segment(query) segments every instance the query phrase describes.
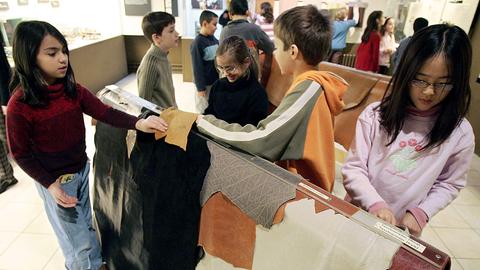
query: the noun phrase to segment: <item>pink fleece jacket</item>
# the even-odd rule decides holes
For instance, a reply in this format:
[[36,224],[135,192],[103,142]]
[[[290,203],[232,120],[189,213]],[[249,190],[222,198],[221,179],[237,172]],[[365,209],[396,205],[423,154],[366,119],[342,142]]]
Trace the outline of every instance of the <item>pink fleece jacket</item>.
[[423,151],[418,150],[426,144],[426,137],[434,123],[436,114],[422,114],[411,112],[405,121],[403,128],[394,142],[386,148],[389,139],[385,131],[379,124],[380,117],[379,112],[376,108],[380,103],[376,102],[368,106],[358,118],[355,137],[342,170],[345,188],[352,203],[366,210],[371,210],[386,207],[391,209],[397,220],[401,220],[408,210],[414,215],[421,227],[439,211],[448,205],[451,201],[457,197],[458,193],[466,184],[467,174],[474,149],[474,135],[470,123],[464,118],[446,141],[440,146]]

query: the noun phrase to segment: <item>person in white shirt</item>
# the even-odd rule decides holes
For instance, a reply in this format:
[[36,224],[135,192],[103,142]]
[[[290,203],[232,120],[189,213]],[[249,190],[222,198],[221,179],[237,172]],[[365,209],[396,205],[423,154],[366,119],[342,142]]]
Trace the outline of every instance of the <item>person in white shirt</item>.
[[255,24],[259,25],[261,29],[265,32],[272,41],[274,40],[273,22],[274,20],[273,9],[272,5],[268,2],[263,2],[261,5],[261,14],[256,14],[254,20],[255,18]]
[[385,20],[385,21],[381,29],[380,56],[379,54],[379,73],[387,75],[389,72],[391,55],[395,52],[398,45],[395,41],[394,32],[394,19],[390,17]]

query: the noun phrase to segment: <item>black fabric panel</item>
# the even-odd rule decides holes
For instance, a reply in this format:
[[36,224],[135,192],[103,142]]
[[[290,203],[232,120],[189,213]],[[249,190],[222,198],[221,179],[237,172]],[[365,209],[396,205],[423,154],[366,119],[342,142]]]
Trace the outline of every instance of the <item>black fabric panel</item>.
[[97,122],[95,136],[96,153],[93,160],[94,174],[94,190],[93,205],[98,232],[102,245],[103,255],[111,270],[132,269],[148,269],[148,252],[144,248],[142,220],[138,218],[142,216],[142,197],[137,186],[131,179],[131,171],[127,155],[126,138],[127,130],[116,128],[101,122]]
[[188,137],[187,151],[185,152],[179,147],[164,143],[164,139],[154,142],[153,136],[145,134],[139,134],[131,156],[134,178],[143,196],[143,219],[146,250],[150,250],[149,265],[162,266],[161,269],[194,269],[196,264],[196,247],[198,240],[198,233],[200,213],[201,209],[199,196],[205,176],[210,164],[210,154],[205,141],[191,132]]
[[199,196],[205,176],[210,164],[210,155],[205,140],[192,133],[189,134],[186,153],[179,147],[167,144],[162,140],[155,141],[152,134],[137,133],[137,138],[129,163],[125,140],[126,130],[118,129],[99,122],[96,131],[95,138],[96,152],[94,160],[95,183],[94,200],[94,208],[104,256],[111,270],[124,269],[194,269],[197,261],[197,248],[199,221],[201,210]]

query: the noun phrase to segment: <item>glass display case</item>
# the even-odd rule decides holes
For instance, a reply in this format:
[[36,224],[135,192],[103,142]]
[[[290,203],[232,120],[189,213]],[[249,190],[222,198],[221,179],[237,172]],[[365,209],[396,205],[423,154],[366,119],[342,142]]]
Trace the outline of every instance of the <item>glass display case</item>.
[[23,20],[20,18],[11,18],[13,19],[8,19],[1,21],[0,22],[0,30],[5,44],[4,45],[8,47],[12,45],[14,31],[17,24]]
[[120,0],[104,0],[100,1],[90,0],[73,0],[65,1],[59,0],[57,5],[52,6],[49,0],[45,3],[38,1],[19,2],[15,1],[10,1],[10,8],[4,11],[0,11],[0,27],[5,42],[5,46],[11,46],[12,39],[15,27],[21,20],[40,20],[49,22],[62,32],[65,36],[69,44],[70,49],[101,40],[117,36],[122,34],[122,30],[120,9]]

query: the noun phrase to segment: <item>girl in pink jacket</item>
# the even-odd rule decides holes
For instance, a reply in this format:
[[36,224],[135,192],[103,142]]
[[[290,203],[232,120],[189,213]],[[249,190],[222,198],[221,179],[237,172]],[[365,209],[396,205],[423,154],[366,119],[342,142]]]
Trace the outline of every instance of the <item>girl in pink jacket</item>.
[[398,69],[393,76],[389,86],[391,90],[380,103],[374,103],[367,107],[358,118],[355,137],[342,171],[348,200],[378,217],[392,224],[407,227],[411,233],[418,236],[428,221],[438,212],[452,202],[466,183],[467,173],[474,149],[474,137],[471,125],[465,118],[470,104],[471,92],[469,84],[472,50],[469,38],[460,27],[444,24],[431,26],[415,33],[400,61]]

